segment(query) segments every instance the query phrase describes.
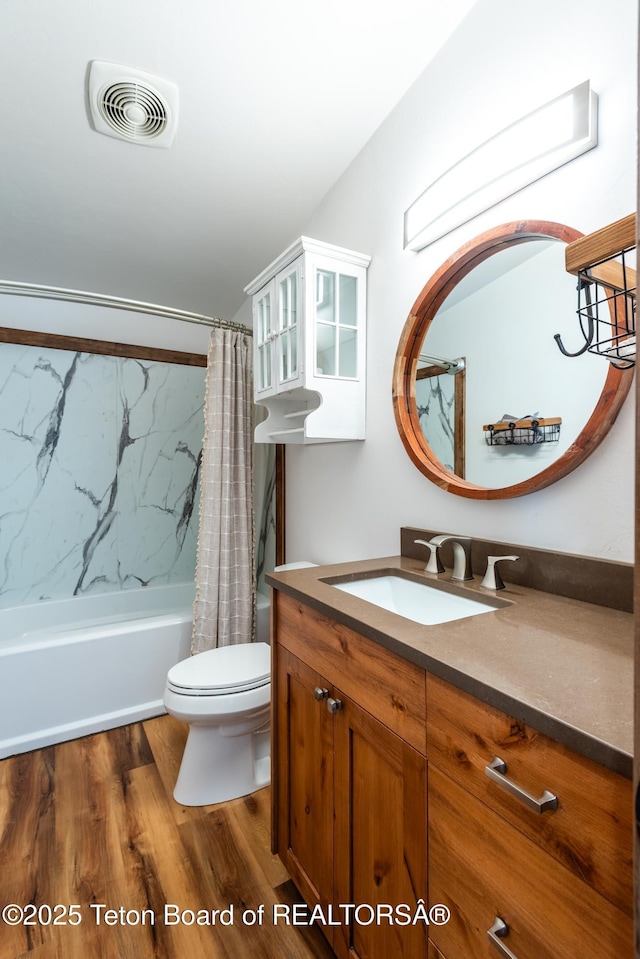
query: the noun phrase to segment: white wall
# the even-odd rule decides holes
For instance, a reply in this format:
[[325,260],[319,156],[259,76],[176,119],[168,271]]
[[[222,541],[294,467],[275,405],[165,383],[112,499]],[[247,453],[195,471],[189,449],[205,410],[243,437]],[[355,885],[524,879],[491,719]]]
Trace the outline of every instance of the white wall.
[[[396,108],[304,226],[305,234],[371,254],[369,274],[367,440],[362,442],[287,449],[287,558],[330,562],[398,553],[400,526],[415,525],[575,553],[632,561],[634,414],[631,395],[608,437],[582,467],[546,490],[508,501],[478,502],[447,494],[429,482],[410,462],[397,433],[391,402],[392,369],[400,332],[418,293],[438,265],[470,238],[499,223],[526,218],[558,220],[587,234],[635,210],[636,74],[636,0],[561,0],[539,0],[534,5],[504,0],[480,0],[468,18]],[[402,251],[403,213],[432,180],[469,151],[510,122],[589,77],[600,99],[599,147],[505,201],[417,254]]]

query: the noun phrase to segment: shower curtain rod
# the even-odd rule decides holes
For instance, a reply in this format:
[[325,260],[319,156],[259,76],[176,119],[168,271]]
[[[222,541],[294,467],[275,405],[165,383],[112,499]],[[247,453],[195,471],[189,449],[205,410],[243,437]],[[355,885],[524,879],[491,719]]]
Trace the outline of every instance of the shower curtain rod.
[[450,359],[439,357],[424,353],[419,353],[418,360],[440,368],[445,372],[453,375],[463,370],[465,366],[464,359],[460,357],[455,359]]
[[212,327],[238,331],[253,336],[252,330],[242,324],[229,320],[208,316],[149,303],[87,292],[47,286],[0,280],[0,294],[27,296],[106,307],[165,317]]

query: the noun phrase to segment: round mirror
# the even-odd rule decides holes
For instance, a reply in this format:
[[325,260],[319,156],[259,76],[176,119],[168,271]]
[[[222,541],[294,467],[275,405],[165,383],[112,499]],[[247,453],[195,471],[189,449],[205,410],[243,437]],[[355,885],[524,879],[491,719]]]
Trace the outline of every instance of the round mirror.
[[577,315],[577,279],[565,270],[565,245],[583,235],[571,228],[547,221],[524,221],[500,226],[472,240],[445,262],[424,287],[407,320],[399,344],[394,371],[394,412],[402,441],[414,464],[437,485],[458,495],[479,499],[498,499],[518,496],[546,487],[577,467],[599,444],[614,421],[630,387],[634,371],[616,369],[602,357],[587,353],[573,360],[562,355],[553,337],[558,332],[569,349],[580,337]]

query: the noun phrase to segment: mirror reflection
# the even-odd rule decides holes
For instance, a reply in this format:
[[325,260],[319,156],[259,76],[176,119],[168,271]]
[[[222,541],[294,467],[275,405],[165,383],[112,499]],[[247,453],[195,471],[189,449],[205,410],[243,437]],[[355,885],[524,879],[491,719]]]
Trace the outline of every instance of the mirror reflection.
[[[569,449],[584,428],[598,402],[608,373],[608,364],[591,353],[572,361],[561,355],[553,336],[558,332],[570,343],[576,328],[576,279],[565,271],[565,242],[545,236],[505,247],[478,264],[454,286],[431,321],[421,343],[415,377],[415,400],[419,424],[431,453],[448,470],[471,483],[491,489],[507,487],[524,482],[549,467]],[[511,434],[517,441],[495,442],[495,434],[484,428],[502,420],[561,419],[561,426],[541,439],[541,430]]]

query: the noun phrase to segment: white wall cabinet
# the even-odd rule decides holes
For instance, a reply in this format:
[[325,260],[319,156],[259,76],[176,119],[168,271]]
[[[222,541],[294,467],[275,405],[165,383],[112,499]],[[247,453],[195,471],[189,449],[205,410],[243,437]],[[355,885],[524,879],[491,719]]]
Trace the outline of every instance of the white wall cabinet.
[[253,297],[255,402],[267,408],[268,417],[256,427],[255,442],[312,443],[365,439],[366,273],[371,257],[302,236],[246,287],[244,292]]

